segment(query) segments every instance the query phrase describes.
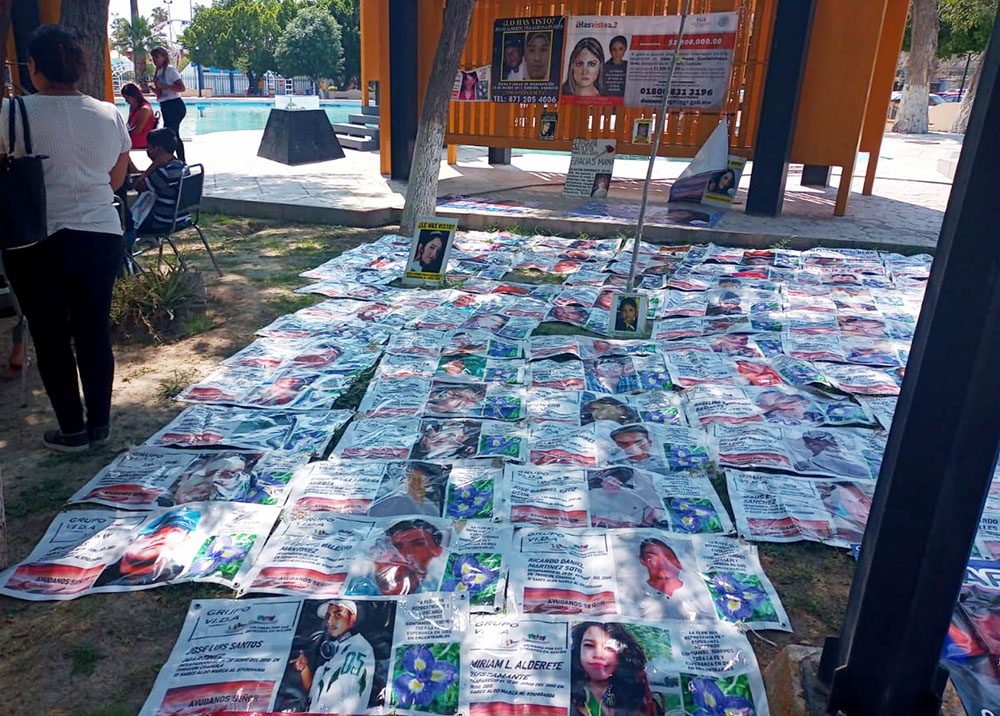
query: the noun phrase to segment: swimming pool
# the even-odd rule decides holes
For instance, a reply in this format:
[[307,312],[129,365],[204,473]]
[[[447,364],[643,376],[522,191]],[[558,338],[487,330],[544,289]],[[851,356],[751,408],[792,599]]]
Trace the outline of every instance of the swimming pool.
[[[181,125],[181,136],[188,137],[218,132],[244,130],[263,130],[266,124],[269,111],[273,106],[273,101],[269,100],[258,101],[185,98],[187,113]],[[320,106],[334,123],[347,123],[349,114],[359,114],[361,106],[360,101],[323,101]],[[115,103],[123,117],[127,118],[129,106],[120,97]],[[153,102],[154,111],[159,111],[157,103]]]

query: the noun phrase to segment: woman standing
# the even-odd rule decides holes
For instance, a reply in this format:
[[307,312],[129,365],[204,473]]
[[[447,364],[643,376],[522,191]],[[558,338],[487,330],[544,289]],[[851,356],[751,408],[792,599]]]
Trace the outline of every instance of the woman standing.
[[156,126],[157,120],[149,102],[143,95],[139,87],[133,83],[125,83],[121,89],[121,94],[129,106],[129,114],[127,122],[127,127],[132,143],[132,149],[143,149],[147,147],[146,137]]
[[185,161],[185,154],[183,145],[180,138],[179,127],[186,114],[186,106],[181,98],[181,94],[185,89],[180,73],[171,65],[168,51],[162,47],[156,47],[149,52],[156,68],[153,79],[154,91],[161,110],[164,126],[173,130],[177,136],[176,155],[181,161]]
[[[51,449],[70,452],[82,451],[108,440],[114,361],[111,347],[109,314],[113,282],[122,262],[122,232],[118,214],[112,203],[113,193],[125,180],[131,144],[125,123],[115,106],[79,93],[74,86],[86,70],[86,58],[76,32],[59,25],[43,25],[30,37],[28,72],[39,93],[24,97],[35,153],[49,157],[43,161],[47,206],[48,239],[27,247],[3,251],[3,261],[34,338],[40,374],[60,427],[44,433],[43,443]],[[0,160],[9,153],[23,154],[23,132],[18,130],[17,147],[8,147],[8,133],[0,131]],[[10,101],[0,106],[0,126],[7,127]],[[86,421],[77,381],[82,385],[87,410]]]

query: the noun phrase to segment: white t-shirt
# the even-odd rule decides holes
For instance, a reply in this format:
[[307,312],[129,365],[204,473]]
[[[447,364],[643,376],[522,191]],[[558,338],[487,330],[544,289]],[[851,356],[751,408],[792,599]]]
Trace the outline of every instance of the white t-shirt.
[[[175,67],[169,65],[162,69],[158,69],[154,74],[154,79],[159,81],[161,85],[168,87],[173,86],[177,81],[181,80],[181,76]],[[181,97],[181,93],[165,88],[160,93],[157,98],[159,102],[163,102],[179,98]]]
[[[49,157],[42,161],[46,191],[48,234],[52,234],[62,229],[121,234],[122,230],[119,214],[114,206],[109,174],[121,155],[131,150],[131,142],[124,119],[113,104],[100,101],[86,95],[55,96],[34,94],[24,97],[34,154]],[[0,154],[10,154],[8,128],[9,99],[0,106]],[[23,132],[19,111],[16,118],[16,139],[15,157],[24,155]]]

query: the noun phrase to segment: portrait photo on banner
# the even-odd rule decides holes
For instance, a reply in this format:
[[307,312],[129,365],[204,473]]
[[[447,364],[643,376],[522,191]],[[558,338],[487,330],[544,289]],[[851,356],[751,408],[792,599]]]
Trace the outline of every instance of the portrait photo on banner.
[[444,280],[449,256],[457,229],[458,223],[456,219],[443,219],[431,217],[420,217],[417,222],[404,277],[404,285],[440,285]]
[[494,40],[492,74],[493,78],[492,100],[496,102],[537,103],[554,103],[558,101],[565,18],[558,17],[504,18],[496,20],[494,27]]
[[648,297],[642,294],[629,294],[622,293],[613,295],[611,307],[611,318],[609,335],[636,338],[645,335],[648,331],[647,323]]
[[396,603],[344,599],[304,601],[290,649],[283,679],[279,687],[275,706],[275,710],[314,713],[343,710],[360,713],[384,705]]

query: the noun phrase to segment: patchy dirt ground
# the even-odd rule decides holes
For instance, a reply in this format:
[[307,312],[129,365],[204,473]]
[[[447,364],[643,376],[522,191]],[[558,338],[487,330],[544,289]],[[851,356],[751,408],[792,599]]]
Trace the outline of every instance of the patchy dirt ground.
[[[105,449],[80,456],[57,456],[41,447],[40,437],[55,422],[35,369],[29,367],[26,408],[20,405],[20,383],[0,383],[0,461],[7,512],[9,564],[27,556],[65,500],[117,454],[145,440],[183,408],[170,398],[184,386],[210,373],[220,360],[252,341],[255,329],[320,298],[291,293],[306,281],[297,274],[359,244],[379,237],[384,231],[317,226],[285,226],[269,222],[217,217],[204,223],[225,276],[217,278],[197,237],[180,242],[185,257],[204,274],[209,299],[206,317],[190,318],[178,328],[185,337],[158,344],[117,346],[112,439]],[[133,593],[91,596],[67,602],[32,603],[0,597],[0,678],[4,715],[121,716],[137,713],[171,649],[192,598],[233,596],[228,589],[201,585],[180,585]],[[824,546],[802,543],[790,545],[761,545],[761,560],[791,616],[794,634],[771,632],[749,635],[763,667],[785,643],[821,644],[824,637],[837,631],[844,609],[854,564],[848,555]],[[0,358],[9,355],[11,321],[0,321]]]

